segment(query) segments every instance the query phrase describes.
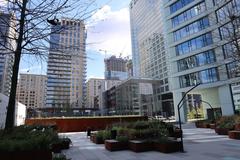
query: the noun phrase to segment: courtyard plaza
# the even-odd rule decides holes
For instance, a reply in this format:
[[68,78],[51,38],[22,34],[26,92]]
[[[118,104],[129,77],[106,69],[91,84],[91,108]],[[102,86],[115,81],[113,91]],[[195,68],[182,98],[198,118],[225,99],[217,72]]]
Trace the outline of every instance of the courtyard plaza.
[[62,135],[69,137],[72,141],[73,144],[69,150],[64,150],[63,153],[66,154],[67,158],[71,158],[71,160],[240,160],[240,140],[235,140],[229,139],[228,136],[222,135],[217,135],[214,130],[210,129],[200,128],[195,128],[193,123],[183,124],[184,147],[185,153],[179,152],[166,154],[154,151],[144,152],[140,153],[136,153],[129,150],[111,152],[105,149],[104,144],[95,144],[91,142],[89,138],[88,139],[85,132],[81,132],[63,133]]

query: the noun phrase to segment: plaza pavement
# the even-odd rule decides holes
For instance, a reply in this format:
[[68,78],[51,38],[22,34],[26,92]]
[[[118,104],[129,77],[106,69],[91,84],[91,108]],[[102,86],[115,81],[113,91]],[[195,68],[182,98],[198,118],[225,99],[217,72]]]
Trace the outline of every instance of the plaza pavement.
[[91,142],[89,138],[88,140],[85,132],[65,133],[63,134],[71,139],[74,145],[68,150],[64,150],[63,153],[66,154],[67,158],[71,158],[71,160],[240,160],[240,140],[230,140],[227,136],[223,136],[215,134],[214,130],[208,129],[195,128],[193,124],[189,124],[183,125],[184,141],[184,145],[185,153],[176,153],[166,154],[158,152],[153,151],[138,153],[133,152],[128,150],[124,151],[120,151],[112,152],[105,150],[104,145],[97,145]]

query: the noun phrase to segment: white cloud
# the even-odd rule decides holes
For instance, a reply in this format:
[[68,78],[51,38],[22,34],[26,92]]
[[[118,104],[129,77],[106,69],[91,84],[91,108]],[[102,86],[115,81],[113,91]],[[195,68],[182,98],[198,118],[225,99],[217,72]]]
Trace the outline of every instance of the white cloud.
[[7,0],[0,0],[0,8],[2,6],[6,6],[7,4]]
[[[107,5],[93,15],[91,20],[88,24],[88,34],[87,43],[90,43],[87,47],[88,49],[98,51],[99,53],[99,49],[106,50],[108,51],[108,54],[111,54],[119,56],[120,53],[122,53],[122,56],[130,56],[131,54],[131,48],[130,27],[130,23],[129,12],[128,8],[124,8],[120,10],[116,11],[112,11],[110,6]],[[104,51],[100,53],[104,54]]]
[[103,75],[102,77],[100,76],[89,75],[87,78],[87,81],[92,78],[100,79],[104,79]]

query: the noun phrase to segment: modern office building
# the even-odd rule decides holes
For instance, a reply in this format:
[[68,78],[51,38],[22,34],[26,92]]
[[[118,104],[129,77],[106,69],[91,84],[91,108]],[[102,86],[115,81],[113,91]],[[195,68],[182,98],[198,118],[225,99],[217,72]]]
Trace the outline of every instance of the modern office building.
[[15,23],[14,22],[12,19],[13,15],[0,10],[0,93],[2,93],[8,96],[9,96],[11,84],[12,69],[14,57],[13,56],[12,50],[14,50],[16,46],[16,42],[14,40],[16,33],[14,30]]
[[86,108],[95,108],[94,103],[95,99],[94,101],[95,97],[99,94],[99,88],[100,90],[99,86],[106,80],[102,79],[94,78],[90,78],[87,83],[87,97]]
[[18,101],[23,104],[28,108],[41,108],[45,107],[46,99],[47,76],[45,75],[27,74],[20,74],[20,76],[17,87],[17,95],[16,93],[17,101]]
[[160,80],[160,83],[156,90],[158,97],[158,101],[160,102],[158,106],[158,110],[167,116],[171,116],[174,111],[173,106],[173,97],[169,87],[169,79],[170,67],[168,61],[168,54],[166,51],[166,40],[164,26],[164,15],[162,7],[164,3],[160,0],[151,1],[147,0],[132,0],[130,4],[130,20],[131,28],[132,50],[133,72],[134,77],[151,78],[155,79]]
[[[177,105],[180,101],[185,93],[192,87],[199,83],[202,83],[190,93],[201,95],[200,99],[206,101],[215,108],[221,108],[223,115],[229,115],[233,114],[235,109],[232,94],[231,84],[240,81],[239,77],[233,73],[237,65],[228,49],[233,47],[232,42],[228,40],[227,33],[225,29],[229,23],[230,19],[226,16],[224,17],[223,13],[227,10],[232,11],[239,14],[240,8],[240,1],[236,0],[164,0],[162,10],[164,10],[165,18],[164,26],[166,35],[167,53],[169,54],[170,70],[171,77],[170,81],[171,87],[170,87],[173,92],[175,113],[177,110]],[[187,109],[187,103],[183,103],[183,108],[181,111],[182,121],[186,121]],[[203,104],[205,115],[207,115],[206,110],[209,108],[207,104]]]
[[86,54],[85,50],[86,44],[86,33],[84,21],[65,18],[62,18],[58,24],[52,27],[52,31],[53,33],[50,38],[50,47],[48,61],[47,75],[48,79],[47,84],[47,94],[46,107],[71,107],[80,108],[84,106],[84,99],[86,91],[86,83],[85,85],[86,77]]
[[112,80],[124,80],[128,78],[128,75],[126,66],[127,60],[120,57],[118,59],[116,56],[112,56],[108,58],[107,58],[104,60],[105,64],[105,79]]
[[158,110],[156,110],[158,104],[157,97],[157,96],[154,91],[157,86],[159,85],[160,81],[161,80],[157,80],[142,78],[143,79],[135,78],[130,78],[127,80],[123,81],[115,86],[114,86],[106,91],[106,102],[105,100],[106,106],[107,114],[112,115],[145,115],[152,116],[156,114],[157,114]]
[[105,80],[101,82],[101,83],[98,87],[98,93],[95,97],[95,106],[99,106],[99,110],[101,115],[106,115],[107,113],[106,101],[108,97],[107,96],[106,91],[112,88],[122,82],[121,80],[106,80],[105,78]]

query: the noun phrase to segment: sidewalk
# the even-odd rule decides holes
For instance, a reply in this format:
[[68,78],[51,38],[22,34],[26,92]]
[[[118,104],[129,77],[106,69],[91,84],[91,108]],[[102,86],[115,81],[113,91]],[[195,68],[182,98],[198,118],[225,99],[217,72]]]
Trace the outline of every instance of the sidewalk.
[[227,136],[223,136],[215,134],[214,130],[209,129],[205,129],[195,128],[191,124],[183,125],[184,141],[184,145],[185,153],[178,153],[166,154],[158,152],[153,151],[140,153],[135,153],[131,151],[124,151],[110,152],[104,149],[104,145],[96,145],[86,138],[86,133],[82,132],[74,133],[65,133],[64,135],[68,136],[73,141],[73,146],[69,150],[65,150],[64,153],[69,158],[73,160],[240,160],[240,140],[230,140]]

